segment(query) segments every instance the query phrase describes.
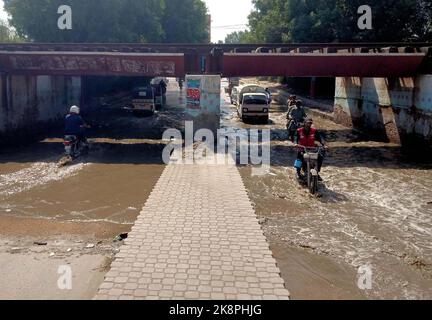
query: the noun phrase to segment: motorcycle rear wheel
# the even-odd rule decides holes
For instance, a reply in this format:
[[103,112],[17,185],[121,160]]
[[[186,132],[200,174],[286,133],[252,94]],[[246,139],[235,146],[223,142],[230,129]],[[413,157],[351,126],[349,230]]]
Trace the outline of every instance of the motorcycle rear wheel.
[[318,177],[316,176],[311,176],[311,179],[309,189],[311,194],[314,195],[317,193],[318,189]]

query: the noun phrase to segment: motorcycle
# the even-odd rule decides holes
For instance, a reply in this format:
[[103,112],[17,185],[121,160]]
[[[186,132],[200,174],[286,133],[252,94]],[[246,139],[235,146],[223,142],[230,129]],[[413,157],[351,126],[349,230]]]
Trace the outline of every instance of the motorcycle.
[[60,160],[59,165],[59,166],[63,166],[71,162],[81,156],[87,154],[89,150],[89,146],[81,141],[78,140],[77,136],[73,135],[66,135],[64,138],[63,144],[65,149],[65,153],[64,157]]
[[325,148],[321,147],[310,147],[298,146],[303,153],[304,151],[303,157],[304,161],[303,162],[297,159],[294,166],[298,169],[302,169],[306,182],[308,188],[311,194],[314,195],[318,192],[318,159],[321,154],[324,158]]

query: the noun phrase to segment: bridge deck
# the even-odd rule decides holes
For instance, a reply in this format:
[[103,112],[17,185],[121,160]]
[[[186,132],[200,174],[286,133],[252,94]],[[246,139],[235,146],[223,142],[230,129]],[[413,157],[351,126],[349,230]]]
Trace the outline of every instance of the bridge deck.
[[150,196],[128,238],[125,242],[99,290],[96,299],[265,299],[289,299],[289,294],[261,229],[236,166],[198,165],[177,165],[169,164],[165,170]]
[[248,76],[265,76],[334,77],[340,76],[377,77],[394,77],[413,76],[419,73],[427,73],[431,71],[432,46],[427,43],[395,43],[287,44],[251,44],[247,45],[233,44],[97,44],[40,44],[36,43],[0,44],[0,68],[3,74],[39,75],[89,75],[143,76],[152,77],[157,76],[182,77],[186,74],[220,74],[225,77]]

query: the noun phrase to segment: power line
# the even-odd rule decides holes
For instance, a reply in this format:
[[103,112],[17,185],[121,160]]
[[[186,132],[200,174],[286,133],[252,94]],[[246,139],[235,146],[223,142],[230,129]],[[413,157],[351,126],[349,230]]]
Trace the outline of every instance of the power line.
[[249,25],[245,24],[236,24],[238,25],[233,25],[217,26],[212,26],[212,29],[224,29],[241,28],[245,28]]

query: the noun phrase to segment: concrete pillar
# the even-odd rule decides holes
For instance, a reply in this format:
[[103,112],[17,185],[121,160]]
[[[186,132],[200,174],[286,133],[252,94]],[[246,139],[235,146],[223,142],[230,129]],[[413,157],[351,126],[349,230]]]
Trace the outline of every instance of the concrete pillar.
[[432,141],[432,75],[420,75],[415,78],[336,78],[335,105],[334,111],[335,120],[339,123],[362,130],[374,137],[403,145],[411,144],[418,140]]
[[63,117],[72,103],[75,104],[79,103],[81,88],[80,80],[73,77],[63,76],[42,76],[2,75],[0,79],[0,89],[2,97],[0,100],[0,145],[31,141],[38,138],[39,135],[55,128],[59,128],[63,126]]
[[216,135],[217,131],[220,127],[220,123],[221,77],[218,75],[186,75],[186,82],[187,93],[186,98],[186,110],[187,120],[193,121],[194,127],[194,132],[200,129],[209,129]]

